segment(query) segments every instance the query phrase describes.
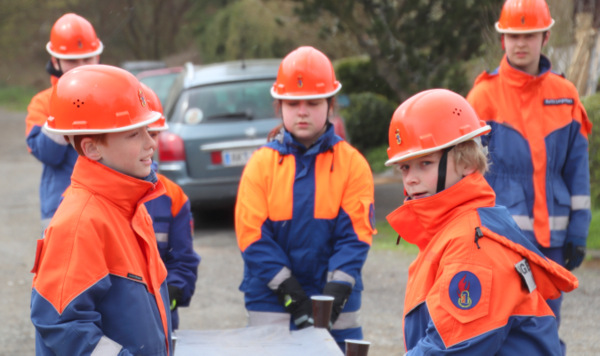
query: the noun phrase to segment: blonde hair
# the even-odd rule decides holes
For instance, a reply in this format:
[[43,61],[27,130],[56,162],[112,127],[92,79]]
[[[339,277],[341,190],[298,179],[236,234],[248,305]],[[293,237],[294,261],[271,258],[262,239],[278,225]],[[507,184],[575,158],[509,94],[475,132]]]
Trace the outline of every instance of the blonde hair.
[[455,165],[463,164],[467,166],[474,166],[481,174],[485,174],[488,169],[488,159],[486,153],[480,143],[475,140],[467,140],[469,141],[462,142],[458,144],[450,151],[453,157]]

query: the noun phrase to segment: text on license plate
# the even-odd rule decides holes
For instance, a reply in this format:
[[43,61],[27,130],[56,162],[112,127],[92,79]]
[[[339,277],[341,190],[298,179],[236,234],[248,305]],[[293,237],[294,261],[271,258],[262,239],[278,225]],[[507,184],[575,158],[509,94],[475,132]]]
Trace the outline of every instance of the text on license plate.
[[226,150],[222,151],[222,161],[224,166],[242,166],[246,164],[256,149],[257,148],[247,148],[243,149],[236,149]]

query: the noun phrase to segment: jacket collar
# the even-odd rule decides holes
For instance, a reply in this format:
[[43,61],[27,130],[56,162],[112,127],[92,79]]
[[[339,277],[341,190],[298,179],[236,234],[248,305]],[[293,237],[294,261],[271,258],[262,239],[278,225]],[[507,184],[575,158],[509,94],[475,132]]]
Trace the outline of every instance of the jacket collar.
[[515,68],[510,64],[506,55],[506,53],[501,61],[500,65],[498,70],[501,75],[510,85],[518,87],[522,87],[527,85],[531,83],[539,82],[546,76],[550,73],[551,69],[551,64],[548,58],[542,55],[540,57],[540,62],[539,67],[540,73],[536,76],[530,74],[522,71]]
[[268,145],[277,150],[281,155],[290,154],[294,154],[315,155],[329,150],[342,139],[335,135],[333,124],[327,123],[327,128],[324,134],[320,136],[317,140],[311,147],[307,148],[296,140],[287,130],[283,129],[282,130],[283,135],[278,135],[276,140],[270,142]]
[[451,220],[466,211],[470,211],[482,207],[493,207],[495,203],[495,193],[480,173],[476,172],[465,177],[451,187],[431,196],[415,200],[406,200],[403,205],[388,215],[387,219],[392,228],[404,239],[408,242],[417,245],[420,250],[424,249],[432,238]]
[[154,184],[148,181],[129,176],[116,171],[98,162],[91,160],[87,157],[79,156],[76,162],[71,179],[73,187],[81,186],[93,193],[101,196],[129,214],[133,214],[138,206],[165,193],[165,189],[160,182]]

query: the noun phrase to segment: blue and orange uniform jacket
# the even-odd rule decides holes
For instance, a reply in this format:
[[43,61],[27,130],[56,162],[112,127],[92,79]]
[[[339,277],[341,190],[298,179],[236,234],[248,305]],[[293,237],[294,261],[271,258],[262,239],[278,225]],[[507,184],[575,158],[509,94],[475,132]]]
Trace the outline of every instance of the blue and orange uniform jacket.
[[[167,270],[167,284],[178,288],[182,293],[176,307],[183,306],[188,306],[194,293],[200,256],[193,250],[193,221],[189,199],[178,185],[163,175],[157,173],[156,176],[166,189],[166,193],[145,203],[146,208],[152,219],[158,250]],[[173,329],[177,329],[179,322],[177,307],[171,311]]]
[[80,156],[75,165],[71,185],[45,234],[45,238],[38,241],[35,264],[31,304],[31,319],[36,329],[36,355],[88,355],[92,354],[113,355],[172,355],[171,328],[166,269],[160,258],[150,216],[143,203],[163,194],[165,189],[160,182],[156,184],[119,173],[95,161]]
[[410,265],[404,305],[404,338],[407,355],[457,354],[464,355],[562,355],[556,319],[546,300],[558,297],[562,291],[567,292],[576,288],[578,284],[576,277],[556,263],[548,259],[523,235],[505,207],[495,205],[495,193],[479,172],[467,176],[451,187],[431,196],[414,200],[408,200],[386,218],[404,240],[419,247],[418,257]]
[[[42,129],[49,115],[51,94],[53,86],[33,96],[28,108],[28,114],[26,118],[26,142],[30,153],[38,159],[43,165],[42,173],[39,190],[41,217],[44,227],[48,224],[59,204],[63,193],[69,185],[74,165],[78,155],[75,149],[64,140],[63,136],[50,133]],[[57,82],[57,77],[51,77],[53,85]]]
[[497,194],[497,204],[506,206],[519,226],[531,240],[546,248],[562,247],[566,241],[585,246],[591,219],[590,200],[590,180],[588,156],[588,135],[591,131],[591,126],[576,89],[568,80],[550,71],[550,61],[542,55],[540,62],[540,73],[537,77],[513,68],[505,56],[494,73],[482,73],[476,80],[473,88],[467,97],[481,119],[492,127],[490,134],[482,137],[482,143],[488,147],[491,164],[486,178]]
[[344,314],[356,317],[360,308],[363,285],[361,272],[372,242],[374,230],[374,184],[369,165],[360,153],[334,133],[332,125],[308,150],[287,132],[254,153],[244,170],[239,187],[235,212],[235,226],[238,244],[244,261],[244,277],[239,289],[245,293],[246,310],[264,312],[285,312],[274,293],[276,277],[286,270],[299,281],[307,295],[321,294],[328,280],[342,281],[353,286],[351,295],[333,329],[344,329],[359,326],[350,320],[343,326]]

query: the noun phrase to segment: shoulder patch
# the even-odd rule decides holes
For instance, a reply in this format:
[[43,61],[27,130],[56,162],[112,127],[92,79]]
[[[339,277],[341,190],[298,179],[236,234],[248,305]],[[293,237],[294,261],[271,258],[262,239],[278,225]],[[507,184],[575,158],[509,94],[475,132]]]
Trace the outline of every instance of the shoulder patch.
[[481,298],[481,283],[476,275],[468,271],[462,271],[455,274],[450,283],[448,290],[450,300],[453,302],[454,306],[462,310],[466,310],[471,309],[477,305]]
[[459,322],[463,324],[476,320],[489,314],[492,282],[492,271],[489,267],[473,264],[453,263],[444,267],[444,271],[439,281],[439,302],[441,308]]

